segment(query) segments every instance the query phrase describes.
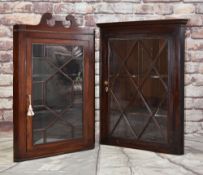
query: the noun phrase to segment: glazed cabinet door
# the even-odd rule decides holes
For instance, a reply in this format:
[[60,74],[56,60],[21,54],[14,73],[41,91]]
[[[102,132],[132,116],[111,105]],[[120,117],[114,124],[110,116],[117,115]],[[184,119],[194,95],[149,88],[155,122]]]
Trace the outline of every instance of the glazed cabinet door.
[[[15,34],[18,43],[23,49],[17,51],[18,67],[18,76],[19,82],[14,82],[18,86],[14,92],[17,98],[15,102],[22,100],[21,104],[14,104],[16,112],[20,113],[15,121],[15,160],[18,161],[40,157],[48,156],[63,153],[89,149],[94,147],[94,79],[93,72],[94,68],[93,53],[93,33],[86,35],[81,34],[80,38],[76,33],[70,36],[69,33],[59,35],[53,32],[51,34],[41,33],[35,33],[17,30]],[[18,89],[20,85],[22,89]],[[73,29],[68,29],[73,32]]]

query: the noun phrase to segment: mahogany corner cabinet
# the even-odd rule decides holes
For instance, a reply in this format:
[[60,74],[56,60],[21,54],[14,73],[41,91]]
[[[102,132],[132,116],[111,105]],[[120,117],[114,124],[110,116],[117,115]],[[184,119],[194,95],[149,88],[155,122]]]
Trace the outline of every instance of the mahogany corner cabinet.
[[73,16],[69,15],[65,18],[70,25],[65,27],[61,21],[54,21],[51,14],[47,13],[43,15],[39,25],[15,25],[14,28],[14,161],[19,161],[81,150],[94,148],[94,39],[94,29],[78,27]]
[[100,98],[101,117],[100,126],[100,140],[101,144],[114,145],[142,149],[173,154],[184,154],[184,47],[186,19],[170,19],[168,20],[158,20],[148,21],[126,22],[110,23],[96,24],[100,29],[100,47],[101,67]]

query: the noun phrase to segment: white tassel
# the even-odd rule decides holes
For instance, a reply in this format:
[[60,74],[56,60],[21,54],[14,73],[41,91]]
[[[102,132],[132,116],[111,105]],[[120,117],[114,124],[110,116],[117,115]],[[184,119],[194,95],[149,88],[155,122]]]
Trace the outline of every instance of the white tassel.
[[29,105],[27,113],[27,116],[34,116],[34,113],[31,102],[31,95],[28,95],[29,99]]
[[34,112],[32,107],[33,106],[29,105],[27,113],[27,116],[34,116]]

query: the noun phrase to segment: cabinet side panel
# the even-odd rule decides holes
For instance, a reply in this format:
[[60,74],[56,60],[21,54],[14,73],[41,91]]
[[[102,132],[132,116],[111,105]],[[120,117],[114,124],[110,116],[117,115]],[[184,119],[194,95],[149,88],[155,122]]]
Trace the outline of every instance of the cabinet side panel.
[[14,29],[13,51],[14,71],[14,75],[13,84],[14,82],[13,89],[13,107],[14,127],[14,160],[17,161],[25,153],[26,149],[26,125],[25,116],[26,112],[25,105],[26,107],[25,96],[25,91],[26,93],[25,84],[25,39],[24,35],[25,36],[24,32],[20,32]]
[[183,154],[184,152],[184,67],[185,49],[185,27],[183,26],[184,27],[180,27],[177,36],[178,44],[179,42],[177,49],[179,50],[177,51],[179,54],[177,59],[178,63],[177,63],[179,66],[179,87],[179,99],[177,103],[179,103],[179,112],[176,117],[177,132],[176,134],[177,148],[176,147],[177,154]]
[[106,32],[101,31],[100,44],[100,61],[101,67],[100,65],[101,70],[100,75],[101,75],[100,84],[100,143],[105,143],[108,136],[108,94],[105,90],[105,86],[104,82],[107,81],[108,81],[108,38],[103,34]]

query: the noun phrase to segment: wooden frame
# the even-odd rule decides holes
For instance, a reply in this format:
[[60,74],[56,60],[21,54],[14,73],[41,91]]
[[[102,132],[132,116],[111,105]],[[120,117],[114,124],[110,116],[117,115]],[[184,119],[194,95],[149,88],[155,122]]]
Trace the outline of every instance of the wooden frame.
[[[70,27],[66,29],[61,21],[55,21],[55,26],[49,26],[46,21],[51,19],[52,15],[46,12],[43,16],[39,25],[34,26],[28,25],[15,25],[14,28],[14,90],[14,102],[13,106],[14,112],[14,161],[19,161],[36,158],[54,155],[64,153],[94,148],[94,88],[94,30],[90,28],[82,28],[78,27],[73,16],[69,15],[65,19],[70,22]],[[82,45],[84,50],[84,74],[83,113],[83,130],[84,134],[82,139],[68,140],[38,145],[32,145],[32,117],[27,117],[27,111],[28,105],[27,98],[27,94],[31,94],[32,90],[32,73],[31,66],[32,68],[31,53],[31,44],[34,42],[42,43],[65,44],[69,44],[73,43]]]
[[[100,49],[101,65],[100,98],[101,113],[100,114],[101,118],[100,127],[100,140],[101,144],[114,145],[149,150],[159,152],[175,154],[184,154],[184,44],[186,19],[173,19],[169,20],[140,21],[130,22],[106,23],[96,25],[100,28]],[[110,128],[109,123],[110,118],[109,103],[109,92],[107,93],[105,89],[109,81],[109,53],[110,55],[109,47],[109,43],[111,39],[120,38],[120,39],[141,37],[151,37],[153,36],[159,36],[164,38],[168,38],[170,47],[169,46],[168,67],[168,122],[167,126],[168,134],[168,142],[166,143],[147,142],[142,140],[131,140],[117,137],[113,137],[109,136],[109,132]]]

